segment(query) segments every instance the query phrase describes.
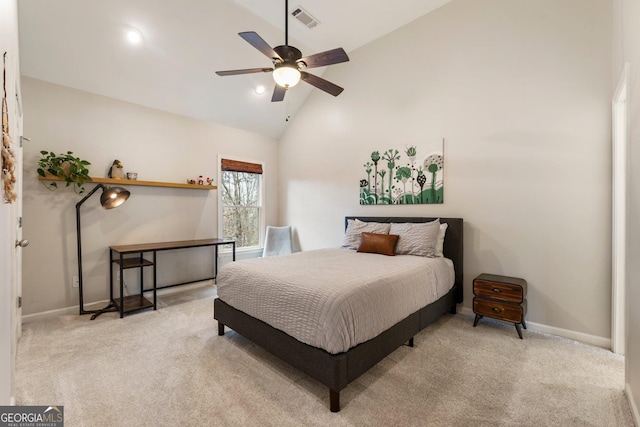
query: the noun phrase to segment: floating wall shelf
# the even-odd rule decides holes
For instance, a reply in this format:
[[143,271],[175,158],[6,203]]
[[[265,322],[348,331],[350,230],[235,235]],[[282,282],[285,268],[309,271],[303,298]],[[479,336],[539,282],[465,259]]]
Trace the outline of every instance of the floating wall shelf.
[[[130,185],[137,186],[163,187],[176,188],[197,189],[202,190],[214,190],[218,187],[214,185],[209,185],[189,184],[149,181],[105,178],[91,177],[92,181],[89,181],[84,184],[98,183],[110,185],[115,185],[126,186]],[[52,175],[47,175],[44,177],[38,175],[38,180],[59,181],[65,181],[63,178]]]

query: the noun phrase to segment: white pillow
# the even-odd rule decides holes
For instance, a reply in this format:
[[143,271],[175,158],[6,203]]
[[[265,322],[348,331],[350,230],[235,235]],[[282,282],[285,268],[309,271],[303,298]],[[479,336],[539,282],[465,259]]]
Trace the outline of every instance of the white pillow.
[[400,236],[396,247],[396,254],[401,255],[412,255],[428,257],[436,257],[436,248],[440,226],[439,218],[434,221],[426,223],[392,223],[390,229],[389,234],[396,234]]
[[443,257],[443,247],[446,231],[448,227],[448,223],[441,223],[440,226],[436,244],[435,251],[435,256],[438,257]]
[[357,250],[361,241],[361,233],[366,232],[378,234],[389,234],[390,227],[390,223],[364,222],[357,219],[353,220],[349,219],[347,222],[347,229],[344,238],[342,247]]

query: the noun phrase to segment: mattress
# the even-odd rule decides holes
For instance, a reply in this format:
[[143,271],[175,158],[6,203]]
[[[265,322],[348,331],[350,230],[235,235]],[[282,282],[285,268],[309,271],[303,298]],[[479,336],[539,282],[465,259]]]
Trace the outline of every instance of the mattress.
[[229,305],[282,331],[302,342],[334,354],[338,354],[374,337],[423,307],[445,295],[453,287],[455,275],[452,261],[445,258],[430,258],[407,255],[389,256],[357,252],[349,249],[334,248],[302,252],[289,255],[242,260],[227,264],[220,269],[216,280],[218,297]]

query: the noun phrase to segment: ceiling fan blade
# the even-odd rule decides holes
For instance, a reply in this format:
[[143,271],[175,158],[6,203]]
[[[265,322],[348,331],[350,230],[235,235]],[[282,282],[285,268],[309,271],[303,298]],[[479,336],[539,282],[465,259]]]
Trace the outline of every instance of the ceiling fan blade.
[[274,90],[272,97],[271,102],[282,102],[286,93],[286,88],[276,84]]
[[307,83],[312,85],[334,96],[338,96],[344,89],[326,80],[314,75],[301,71],[301,79]]
[[335,49],[319,53],[302,58],[296,62],[303,62],[306,64],[306,68],[311,68],[325,66],[349,61],[349,58],[345,51],[341,48]]
[[261,52],[266,56],[271,59],[278,59],[282,61],[282,58],[272,48],[269,44],[260,37],[257,33],[253,32],[242,32],[238,34],[246,41]]
[[238,75],[242,74],[246,74],[264,72],[268,72],[273,71],[273,68],[254,68],[250,69],[240,69],[236,70],[220,71],[216,71],[215,73],[220,76]]

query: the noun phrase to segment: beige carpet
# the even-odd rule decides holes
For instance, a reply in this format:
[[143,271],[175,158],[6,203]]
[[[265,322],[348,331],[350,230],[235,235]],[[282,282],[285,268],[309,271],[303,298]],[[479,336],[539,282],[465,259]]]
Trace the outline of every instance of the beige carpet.
[[526,331],[524,340],[519,340],[513,326],[485,319],[474,329],[471,317],[446,315],[416,336],[415,348],[400,348],[341,392],[342,412],[329,413],[327,389],[231,331],[221,338],[211,314],[215,288],[205,287],[163,296],[159,310],[134,313],[120,320],[116,313],[105,314],[91,322],[87,316],[67,315],[26,324],[18,350],[17,403],[21,405],[64,405],[66,426],[300,426],[553,426],[634,426],[624,392],[624,360],[611,352],[552,336]]

